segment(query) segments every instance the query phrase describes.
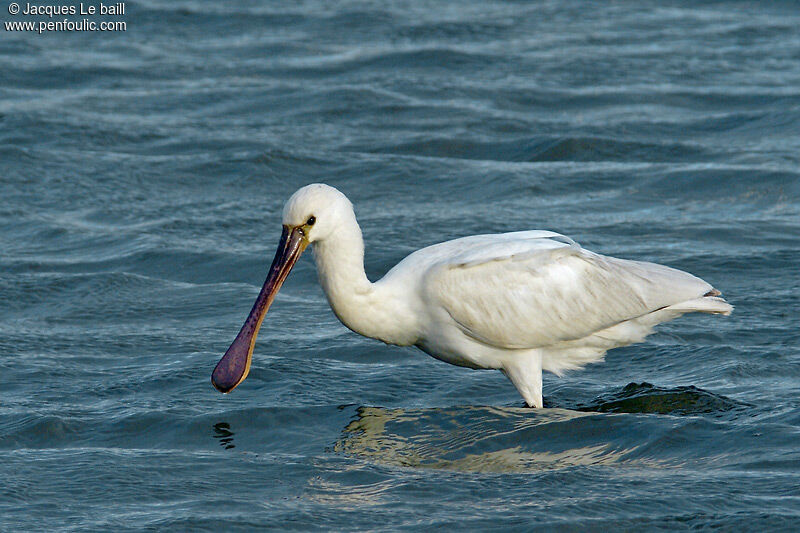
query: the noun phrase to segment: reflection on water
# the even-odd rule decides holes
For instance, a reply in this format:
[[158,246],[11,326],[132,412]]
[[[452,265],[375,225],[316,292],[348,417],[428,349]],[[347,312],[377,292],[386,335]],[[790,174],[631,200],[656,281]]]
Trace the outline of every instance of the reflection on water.
[[647,454],[647,446],[691,423],[691,418],[668,416],[635,416],[639,414],[720,414],[743,406],[726,398],[692,387],[664,389],[645,383],[628,385],[620,392],[578,410],[553,408],[540,410],[509,407],[463,407],[428,409],[386,409],[378,407],[359,407],[354,418],[344,429],[334,448],[334,452],[398,466],[480,472],[536,472],[582,465],[634,464],[655,467],[670,466],[668,460],[659,453]]
[[225,422],[220,422],[213,425],[214,432],[213,436],[218,440],[220,445],[226,449],[230,449],[235,448],[235,444],[233,444],[233,440],[234,432],[230,431],[230,425]]
[[[394,484],[393,480],[384,480],[373,483],[355,483],[350,478],[346,484],[332,479],[327,479],[320,476],[314,476],[308,482],[308,486],[303,498],[322,504],[335,505],[338,510],[356,510],[366,505],[378,505],[383,503],[383,494],[392,489]],[[356,466],[352,470],[359,470]]]
[[618,461],[627,450],[615,448],[604,439],[601,432],[593,438],[575,438],[595,424],[582,422],[598,415],[555,409],[538,412],[523,408],[472,407],[441,409],[386,409],[375,407],[362,407],[357,410],[357,417],[347,425],[334,447],[336,452],[400,466],[480,472],[530,472],[583,464],[606,464]]

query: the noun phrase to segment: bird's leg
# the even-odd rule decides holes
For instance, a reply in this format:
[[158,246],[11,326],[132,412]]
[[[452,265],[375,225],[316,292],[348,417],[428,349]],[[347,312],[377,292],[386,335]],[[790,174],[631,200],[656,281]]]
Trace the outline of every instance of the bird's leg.
[[521,353],[514,354],[510,360],[504,363],[502,370],[523,397],[529,407],[543,408],[542,385],[542,354],[537,351],[533,352]]

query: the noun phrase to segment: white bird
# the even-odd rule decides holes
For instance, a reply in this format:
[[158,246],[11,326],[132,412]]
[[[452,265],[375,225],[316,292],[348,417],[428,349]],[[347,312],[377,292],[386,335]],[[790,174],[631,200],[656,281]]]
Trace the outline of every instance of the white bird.
[[289,198],[283,210],[283,230],[280,243],[263,288],[236,339],[214,369],[211,381],[220,392],[228,393],[247,377],[258,330],[274,297],[303,250],[312,243],[320,283],[337,318],[352,331],[397,346],[415,346],[441,361],[475,369],[499,369],[508,377],[530,407],[542,408],[542,370],[559,374],[603,359],[606,350],[642,341],[656,325],[691,311],[729,315],[733,309],[710,284],[688,273],[657,264],[603,256],[584,249],[568,237],[549,231],[529,231],[464,237],[424,248],[409,255],[375,283],[370,282],[364,271],[364,242],[351,202],[339,190],[321,183],[302,187]]

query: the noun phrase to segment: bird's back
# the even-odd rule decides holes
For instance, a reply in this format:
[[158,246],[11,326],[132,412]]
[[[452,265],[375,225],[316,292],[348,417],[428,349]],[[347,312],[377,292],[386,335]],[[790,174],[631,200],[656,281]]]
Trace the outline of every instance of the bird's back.
[[[583,338],[665,308],[715,294],[712,286],[691,274],[658,264],[607,257],[583,249],[567,237],[549,231],[530,231],[493,235],[482,235],[453,240],[420,250],[409,256],[387,275],[412,272],[420,278],[417,284],[426,303],[444,309],[464,334],[485,345],[512,350],[548,347]],[[685,309],[712,312],[730,312],[730,305],[715,297],[711,309]]]

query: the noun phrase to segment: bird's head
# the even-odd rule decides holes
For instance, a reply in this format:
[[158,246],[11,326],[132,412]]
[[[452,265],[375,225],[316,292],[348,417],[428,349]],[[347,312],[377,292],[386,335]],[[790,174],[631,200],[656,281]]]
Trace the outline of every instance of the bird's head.
[[221,392],[228,393],[244,380],[249,372],[252,354],[259,328],[272,302],[286,278],[304,250],[310,243],[323,241],[335,232],[337,227],[348,217],[354,217],[352,205],[345,195],[334,188],[323,184],[310,184],[296,191],[285,204],[282,217],[283,229],[276,253],[264,284],[255,303],[239,333],[212,373],[212,384]]
[[297,231],[305,240],[307,244],[325,239],[335,232],[337,228],[347,219],[353,217],[353,206],[346,196],[333,187],[323,184],[312,184],[301,188],[292,195],[283,207],[283,223],[284,231]]

